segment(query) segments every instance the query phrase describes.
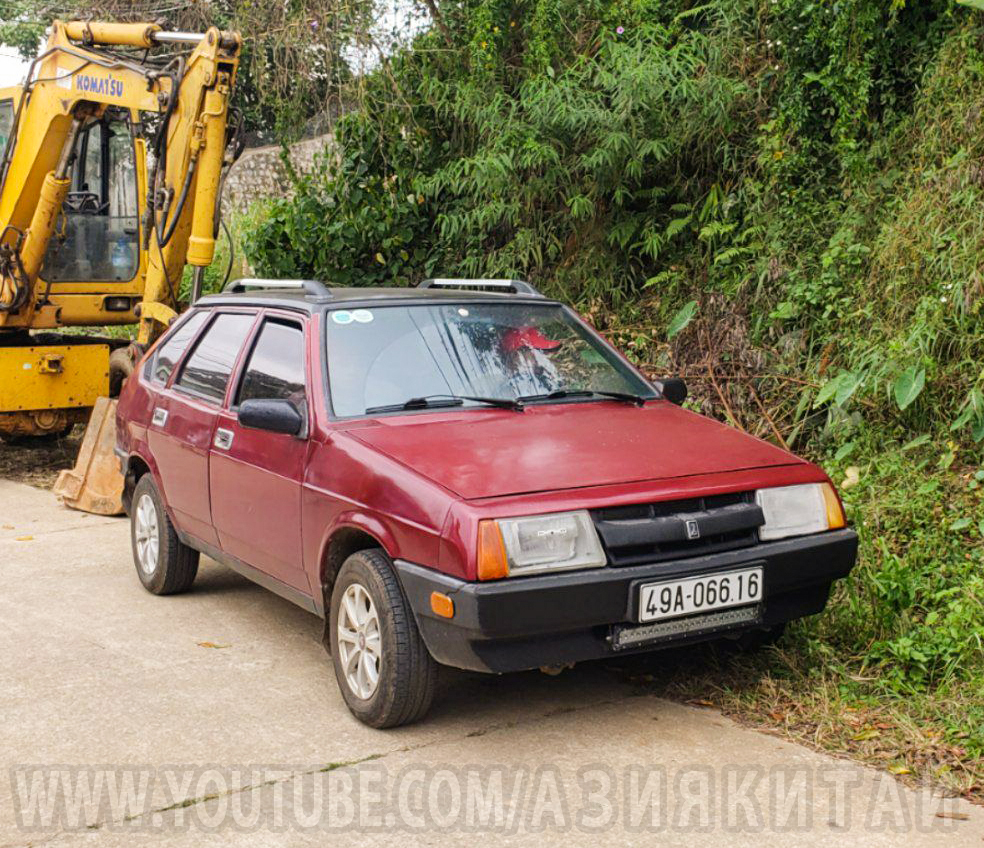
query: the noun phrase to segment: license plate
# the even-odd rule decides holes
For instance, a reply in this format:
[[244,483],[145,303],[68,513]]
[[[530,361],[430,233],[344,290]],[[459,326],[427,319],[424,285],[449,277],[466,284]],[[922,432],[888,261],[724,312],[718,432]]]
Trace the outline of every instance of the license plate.
[[759,566],[729,572],[709,574],[688,578],[643,584],[639,593],[638,622],[648,622],[760,602],[763,596],[763,568]]

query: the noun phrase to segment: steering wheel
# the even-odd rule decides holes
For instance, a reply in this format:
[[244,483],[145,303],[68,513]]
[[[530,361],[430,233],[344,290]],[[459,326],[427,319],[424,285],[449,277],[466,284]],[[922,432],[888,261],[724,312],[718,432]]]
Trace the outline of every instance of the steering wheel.
[[84,214],[98,214],[105,209],[108,204],[102,204],[99,194],[89,191],[72,191],[67,194],[63,205],[66,211]]

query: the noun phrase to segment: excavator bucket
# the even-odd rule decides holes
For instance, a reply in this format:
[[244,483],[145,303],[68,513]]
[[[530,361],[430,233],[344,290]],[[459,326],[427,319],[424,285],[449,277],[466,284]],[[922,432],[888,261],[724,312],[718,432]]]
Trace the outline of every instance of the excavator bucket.
[[61,472],[52,490],[66,506],[82,511],[102,515],[118,515],[123,513],[122,498],[124,480],[118,460],[114,453],[116,438],[115,418],[117,401],[106,397],[101,397],[96,400],[74,469]]

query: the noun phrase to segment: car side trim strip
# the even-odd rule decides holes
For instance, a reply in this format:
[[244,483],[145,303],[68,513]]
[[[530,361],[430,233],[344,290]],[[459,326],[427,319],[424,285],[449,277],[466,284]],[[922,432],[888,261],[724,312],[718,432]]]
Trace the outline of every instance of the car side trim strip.
[[253,582],[306,610],[323,618],[324,616],[319,604],[311,597],[303,592],[292,587],[199,539],[184,532],[178,531],[178,535],[182,543],[202,553]]

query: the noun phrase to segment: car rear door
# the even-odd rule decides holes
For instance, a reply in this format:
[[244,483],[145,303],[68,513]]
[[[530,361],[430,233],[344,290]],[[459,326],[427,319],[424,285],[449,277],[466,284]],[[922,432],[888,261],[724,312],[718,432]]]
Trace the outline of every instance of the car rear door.
[[265,312],[243,360],[242,370],[228,407],[220,412],[211,451],[210,476],[212,514],[221,547],[226,552],[291,587],[310,595],[311,587],[303,567],[301,531],[301,493],[308,450],[307,426],[299,437],[242,427],[236,418],[240,402],[250,399],[285,399],[294,404],[306,422],[310,421],[305,358],[305,320],[289,313]]
[[218,545],[210,510],[208,463],[210,448],[219,412],[226,395],[230,377],[256,318],[255,310],[213,312],[188,353],[184,356],[169,384],[159,395],[148,432],[148,441],[159,471],[165,500],[178,528],[209,544]]

